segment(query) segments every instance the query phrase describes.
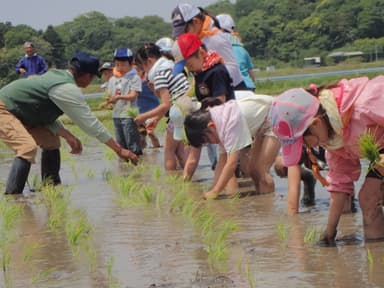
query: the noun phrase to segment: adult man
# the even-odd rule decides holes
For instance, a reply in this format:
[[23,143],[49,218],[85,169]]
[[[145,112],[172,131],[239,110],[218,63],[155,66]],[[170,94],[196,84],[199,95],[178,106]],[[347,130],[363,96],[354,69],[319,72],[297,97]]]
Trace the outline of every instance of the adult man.
[[29,172],[31,163],[34,163],[38,144],[42,148],[41,171],[43,181],[49,178],[55,184],[61,183],[59,174],[60,166],[60,143],[59,136],[65,139],[71,149],[71,153],[78,154],[82,152],[82,145],[79,139],[66,129],[57,118],[64,113],[77,125],[88,134],[94,137],[114,150],[119,157],[136,163],[138,159],[136,155],[130,151],[122,148],[111,136],[103,125],[93,114],[82,96],[80,88],[88,87],[95,75],[99,76],[99,60],[94,56],[84,52],[80,52],[69,62],[68,70],[61,70],[53,69],[41,76],[17,80],[0,89],[0,136],[0,140],[7,144],[14,151],[16,155],[11,168],[5,190],[5,194],[22,194]]
[[48,69],[48,66],[45,61],[43,57],[37,54],[34,50],[34,46],[32,42],[28,41],[24,43],[24,47],[26,54],[19,61],[16,65],[16,73],[25,76],[23,77],[27,77],[31,75],[41,75],[45,73]]

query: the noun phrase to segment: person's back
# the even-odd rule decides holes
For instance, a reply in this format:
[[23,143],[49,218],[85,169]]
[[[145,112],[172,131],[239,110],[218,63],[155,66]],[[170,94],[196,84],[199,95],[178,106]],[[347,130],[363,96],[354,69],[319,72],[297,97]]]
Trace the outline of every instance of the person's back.
[[26,54],[19,61],[16,65],[16,66],[15,70],[17,74],[23,75],[23,77],[28,77],[32,75],[41,75],[45,73],[48,69],[48,66],[45,61],[44,58],[39,55],[34,51],[34,47],[33,43],[27,41],[27,42],[24,43],[24,47]]
[[216,16],[216,17],[225,36],[228,39],[232,46],[232,50],[236,60],[238,64],[244,81],[246,86],[249,90],[254,91],[256,87],[255,84],[255,75],[253,70],[254,66],[253,65],[252,60],[248,52],[243,46],[241,42],[240,37],[234,30],[235,28],[235,24],[232,18],[229,14],[220,14]]

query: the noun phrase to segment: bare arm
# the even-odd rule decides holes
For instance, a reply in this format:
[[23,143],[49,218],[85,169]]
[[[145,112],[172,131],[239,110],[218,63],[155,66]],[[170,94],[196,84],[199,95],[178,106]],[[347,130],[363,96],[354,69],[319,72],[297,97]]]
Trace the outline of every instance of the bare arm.
[[82,145],[81,141],[68,130],[61,126],[56,132],[57,135],[65,139],[68,144],[71,148],[71,149],[70,153],[75,154],[80,154],[82,151]]
[[138,115],[135,119],[136,124],[140,125],[144,123],[147,119],[155,117],[159,119],[165,115],[170,108],[171,104],[170,96],[169,91],[167,88],[163,88],[157,91],[157,92],[160,98],[161,103],[155,108],[147,112]]
[[253,69],[249,69],[248,72],[250,76],[250,77],[254,83],[256,80],[256,75]]
[[199,148],[193,147],[191,146],[189,151],[187,159],[184,167],[183,174],[183,179],[189,181],[192,177],[195,172],[198,165],[201,153],[202,148],[201,147]]
[[135,91],[131,90],[128,94],[122,95],[117,95],[113,97],[108,101],[114,103],[118,100],[123,100],[132,101],[136,100],[139,94],[137,91]]
[[296,165],[288,167],[288,194],[287,198],[288,212],[289,215],[293,215],[298,213],[301,184],[301,169],[300,165]]
[[109,147],[121,158],[128,161],[129,160],[135,165],[137,164],[138,160],[138,156],[129,150],[123,148],[112,138],[110,138],[105,144]]

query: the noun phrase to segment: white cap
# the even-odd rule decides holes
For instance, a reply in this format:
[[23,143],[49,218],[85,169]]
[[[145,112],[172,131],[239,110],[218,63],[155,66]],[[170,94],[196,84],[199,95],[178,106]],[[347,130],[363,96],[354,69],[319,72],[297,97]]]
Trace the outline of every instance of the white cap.
[[172,47],[174,43],[173,39],[172,39],[168,37],[164,37],[157,40],[155,44],[160,48],[160,51],[164,52],[168,52],[171,51]]
[[229,32],[233,32],[235,25],[233,18],[228,14],[220,14],[216,16],[216,18],[219,22],[221,28]]

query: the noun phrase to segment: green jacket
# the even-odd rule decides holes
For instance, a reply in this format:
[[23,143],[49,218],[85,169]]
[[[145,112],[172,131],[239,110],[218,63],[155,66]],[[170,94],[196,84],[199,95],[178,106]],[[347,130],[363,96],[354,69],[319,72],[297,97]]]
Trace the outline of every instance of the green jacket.
[[49,90],[54,86],[67,83],[74,83],[73,77],[64,70],[59,70],[53,69],[40,76],[34,76],[24,79],[14,81],[4,87],[0,91],[0,100],[2,100],[6,106],[9,112],[15,115],[22,123],[28,127],[44,126],[45,125],[52,124],[63,112],[49,97]]

